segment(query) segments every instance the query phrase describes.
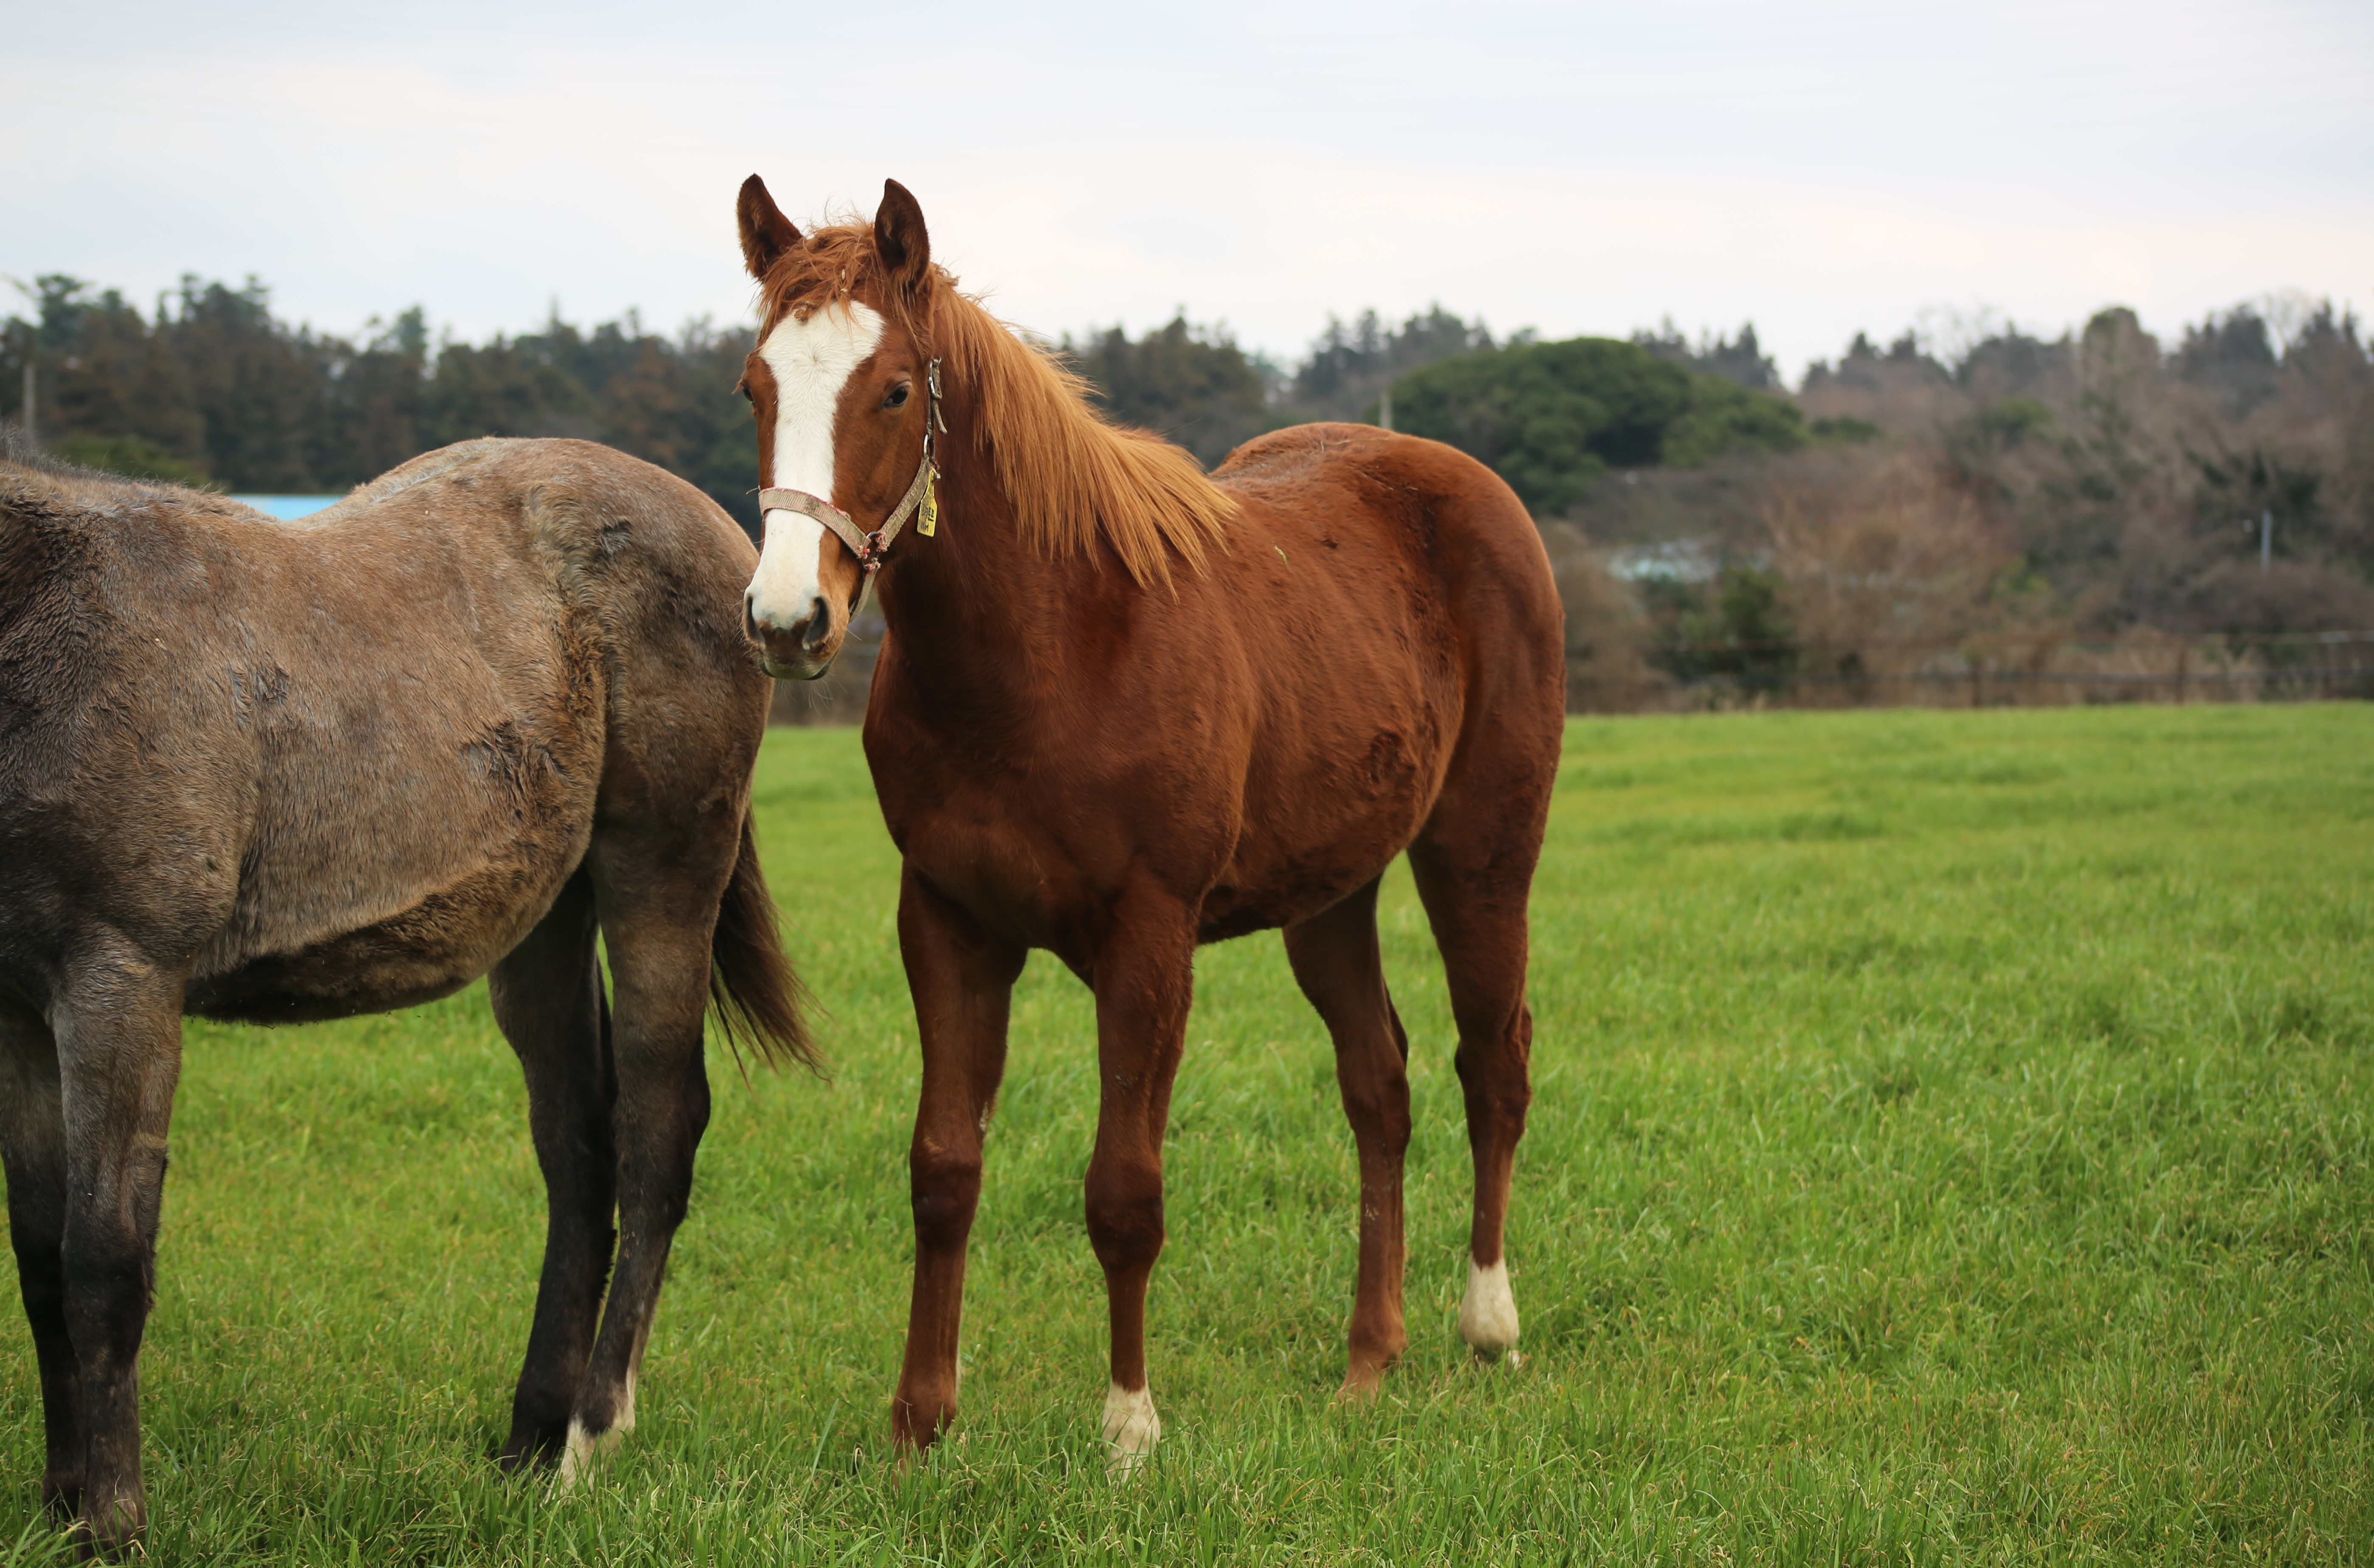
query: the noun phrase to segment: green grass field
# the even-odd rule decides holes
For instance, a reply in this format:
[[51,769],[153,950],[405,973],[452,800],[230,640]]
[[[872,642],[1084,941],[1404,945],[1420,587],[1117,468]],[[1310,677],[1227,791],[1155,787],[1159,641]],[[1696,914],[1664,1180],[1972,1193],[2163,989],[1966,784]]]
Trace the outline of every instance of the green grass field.
[[[2374,1558],[2374,709],[2336,706],[1768,715],[1575,722],[1534,904],[1535,1109],[1519,1163],[1510,1254],[1528,1355],[1522,1368],[1471,1363],[1454,1334],[1469,1178],[1443,983],[1404,872],[1387,883],[1387,969],[1411,1038],[1410,1354],[1374,1407],[1335,1408],[1354,1263],[1356,1171],[1324,1037],[1268,935],[1205,952],[1169,1150],[1170,1239],[1151,1297],[1153,1383],[1169,1435],[1134,1484],[1108,1482],[1094,1428],[1105,1385],[1102,1287],[1079,1218],[1095,1101],[1087,996],[1043,954],[1026,972],[971,1261],[962,1439],[902,1469],[886,1441],[911,1257],[903,1157],[918,1071],[892,926],[896,873],[853,731],[775,731],[760,763],[760,840],[799,965],[828,1009],[833,1082],[712,1070],[719,1104],[641,1385],[641,1426],[586,1493],[500,1480],[490,1467],[526,1329],[543,1216],[518,1072],[477,989],[414,1012],[282,1032],[190,1027],[145,1381],[152,1558],[168,1562],[1257,1562],[2364,1561]],[[39,1399],[21,1314],[0,1313],[0,1539],[38,1559]]]

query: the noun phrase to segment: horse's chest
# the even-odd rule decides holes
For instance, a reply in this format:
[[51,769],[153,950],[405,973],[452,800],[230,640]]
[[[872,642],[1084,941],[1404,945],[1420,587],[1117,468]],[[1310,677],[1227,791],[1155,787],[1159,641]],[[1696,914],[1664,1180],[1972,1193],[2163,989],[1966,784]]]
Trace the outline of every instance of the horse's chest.
[[[1119,858],[1082,850],[1084,847],[1035,813],[965,808],[959,801],[950,801],[951,809],[915,812],[892,820],[892,832],[909,866],[938,894],[963,907],[986,925],[1026,945],[1062,950],[1082,909],[1100,901],[1099,886],[1118,879]],[[1075,831],[1083,825],[1075,819],[1067,825]]]

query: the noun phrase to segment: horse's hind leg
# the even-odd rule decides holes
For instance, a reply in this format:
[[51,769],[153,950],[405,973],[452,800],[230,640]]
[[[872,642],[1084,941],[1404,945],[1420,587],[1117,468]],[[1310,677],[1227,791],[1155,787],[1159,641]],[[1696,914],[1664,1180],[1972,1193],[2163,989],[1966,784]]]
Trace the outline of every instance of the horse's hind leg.
[[1403,1297],[1404,1265],[1403,1170],[1411,1128],[1405,1065],[1408,1043],[1384,983],[1375,920],[1378,884],[1373,882],[1322,913],[1285,930],[1287,954],[1300,988],[1326,1024],[1334,1046],[1339,1087],[1357,1151],[1360,1176],[1358,1279],[1349,1336],[1349,1363],[1342,1392],[1348,1397],[1372,1392],[1384,1373],[1407,1348]]
[[595,955],[595,919],[591,881],[582,871],[568,882],[546,919],[488,976],[494,1015],[520,1059],[527,1086],[532,1136],[547,1190],[547,1235],[533,1325],[515,1395],[511,1432],[499,1457],[506,1469],[558,1458],[594,1344],[612,1252],[616,1164],[610,1127],[615,1089],[609,1046],[607,1012]]
[[0,1153],[5,1153],[11,1237],[37,1360],[45,1416],[47,1459],[41,1488],[43,1505],[60,1523],[71,1520],[79,1509],[83,1489],[84,1450],[79,1374],[66,1323],[62,1249],[65,1226],[67,1172],[56,1047],[47,1024],[37,1013],[0,1000]]
[[[635,1426],[635,1382],[652,1324],[673,1238],[687,1211],[697,1148],[711,1114],[701,1041],[718,901],[738,846],[738,814],[715,843],[658,836],[597,844],[590,859],[613,989],[610,1036],[617,1091],[612,1114],[619,1237],[616,1263],[598,1332],[573,1404],[561,1464],[563,1481],[573,1480],[596,1453]],[[713,862],[713,876],[695,874],[703,862]]]
[[1513,1352],[1520,1328],[1502,1249],[1515,1153],[1530,1102],[1529,1062],[1533,1024],[1524,996],[1528,953],[1527,904],[1532,876],[1539,853],[1556,762],[1554,742],[1543,766],[1536,757],[1487,759],[1462,756],[1426,829],[1408,849],[1415,880],[1444,963],[1458,1038],[1455,1066],[1463,1088],[1475,1174],[1469,1277],[1457,1321],[1462,1337],[1481,1355]]

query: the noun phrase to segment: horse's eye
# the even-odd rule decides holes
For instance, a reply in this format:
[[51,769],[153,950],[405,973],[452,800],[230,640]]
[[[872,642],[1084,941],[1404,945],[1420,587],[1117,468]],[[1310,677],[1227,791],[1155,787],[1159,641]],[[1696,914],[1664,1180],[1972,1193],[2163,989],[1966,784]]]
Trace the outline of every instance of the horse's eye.
[[882,406],[887,409],[895,409],[903,406],[910,397],[910,387],[905,382],[893,387],[885,398]]

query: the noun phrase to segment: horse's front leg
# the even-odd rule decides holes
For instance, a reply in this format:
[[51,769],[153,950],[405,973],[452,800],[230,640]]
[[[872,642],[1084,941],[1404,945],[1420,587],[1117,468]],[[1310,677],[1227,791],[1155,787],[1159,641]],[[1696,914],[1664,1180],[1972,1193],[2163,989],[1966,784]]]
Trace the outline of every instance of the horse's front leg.
[[180,1064],[182,982],[120,939],[97,940],[70,965],[69,980],[49,1013],[56,1043],[67,1182],[61,1248],[64,1321],[78,1365],[83,1447],[80,1528],[91,1549],[110,1558],[131,1548],[146,1528],[139,1412],[138,1358],[153,1293],[155,1249],[167,1159],[167,1135]]
[[37,1012],[0,998],[0,1155],[5,1155],[10,1234],[39,1371],[45,1417],[48,1458],[40,1489],[44,1508],[58,1524],[70,1524],[80,1512],[86,1454],[79,1369],[65,1319],[63,1247],[69,1187],[56,1047],[47,1022]]
[[1151,1272],[1165,1239],[1161,1145],[1192,1000],[1194,928],[1193,913],[1173,901],[1143,896],[1122,901],[1095,958],[1092,977],[1097,1003],[1101,1094],[1098,1135],[1086,1182],[1086,1214],[1090,1238],[1107,1279],[1111,1336],[1111,1380],[1102,1423],[1113,1469],[1125,1474],[1153,1450],[1162,1430],[1148,1389],[1145,1347],[1145,1300]]
[[953,1421],[957,1410],[958,1340],[967,1244],[981,1187],[984,1131],[1005,1067],[1011,989],[1026,957],[1025,949],[987,933],[965,913],[929,890],[911,867],[903,873],[899,922],[901,949],[917,1017],[922,1051],[922,1086],[910,1157],[916,1255],[909,1334],[892,1414],[894,1439],[902,1447],[925,1447]]
[[562,1452],[597,1330],[614,1246],[617,1164],[612,1128],[615,1095],[606,1001],[596,957],[596,922],[591,877],[582,871],[568,882],[546,917],[488,977],[494,1016],[520,1059],[528,1094],[530,1128],[547,1194],[547,1234],[535,1314],[514,1398],[511,1433],[499,1458],[506,1469],[557,1461]]

